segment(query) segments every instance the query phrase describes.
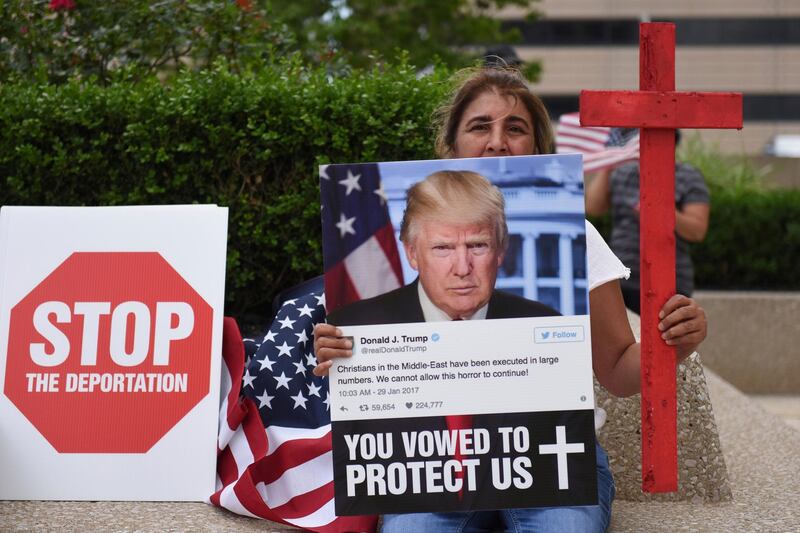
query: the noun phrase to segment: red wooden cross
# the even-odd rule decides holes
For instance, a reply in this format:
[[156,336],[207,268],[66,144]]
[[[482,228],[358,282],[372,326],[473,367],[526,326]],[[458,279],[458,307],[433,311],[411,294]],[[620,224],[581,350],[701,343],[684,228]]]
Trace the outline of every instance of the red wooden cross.
[[582,126],[608,126],[640,128],[640,263],[641,297],[642,489],[646,492],[672,492],[677,490],[677,455],[676,352],[661,339],[657,326],[659,309],[675,292],[675,209],[674,198],[675,146],[674,129],[679,128],[742,128],[742,93],[703,93],[675,91],[675,25],[671,23],[641,23],[640,28],[640,91],[582,91],[580,97],[580,118]]

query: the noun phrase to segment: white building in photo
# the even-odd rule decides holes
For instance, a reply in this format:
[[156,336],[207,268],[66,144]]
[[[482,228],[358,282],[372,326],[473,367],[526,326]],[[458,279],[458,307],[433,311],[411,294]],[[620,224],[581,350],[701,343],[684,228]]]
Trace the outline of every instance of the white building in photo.
[[[506,200],[506,213],[509,230],[509,243],[504,262],[498,274],[496,288],[545,303],[566,315],[588,314],[584,201],[580,157],[571,156],[530,156],[511,158],[493,158],[395,163],[389,165],[404,165],[402,170],[396,168],[386,169],[381,163],[381,174],[399,250],[403,247],[399,240],[399,229],[405,207],[407,188],[434,171],[447,169],[470,170],[483,174],[500,188]],[[416,274],[401,252],[405,282],[415,280]]]

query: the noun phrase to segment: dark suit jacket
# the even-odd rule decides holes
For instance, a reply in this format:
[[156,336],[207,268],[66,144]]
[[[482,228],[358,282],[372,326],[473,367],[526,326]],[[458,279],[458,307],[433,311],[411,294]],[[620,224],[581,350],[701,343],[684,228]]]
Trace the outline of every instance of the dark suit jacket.
[[[410,284],[376,297],[352,303],[334,311],[328,315],[328,322],[340,326],[425,322],[419,299],[417,286],[418,279]],[[561,315],[557,311],[543,304],[501,291],[494,290],[488,304],[486,319],[534,317]]]

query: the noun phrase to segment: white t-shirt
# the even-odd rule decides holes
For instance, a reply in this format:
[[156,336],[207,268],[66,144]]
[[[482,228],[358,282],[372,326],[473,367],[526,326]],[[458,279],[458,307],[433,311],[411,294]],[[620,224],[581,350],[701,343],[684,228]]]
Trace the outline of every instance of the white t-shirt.
[[[595,288],[607,282],[617,279],[628,279],[630,275],[630,269],[624,266],[616,256],[593,225],[587,220],[586,225],[587,260],[588,266],[588,283],[590,291]],[[604,409],[595,406],[595,431],[599,430],[604,424],[607,418],[607,414]]]
[[599,286],[609,281],[617,279],[628,279],[630,275],[630,269],[624,266],[610,248],[594,226],[588,220],[585,222],[586,228],[586,237],[588,272],[588,285],[590,291]]

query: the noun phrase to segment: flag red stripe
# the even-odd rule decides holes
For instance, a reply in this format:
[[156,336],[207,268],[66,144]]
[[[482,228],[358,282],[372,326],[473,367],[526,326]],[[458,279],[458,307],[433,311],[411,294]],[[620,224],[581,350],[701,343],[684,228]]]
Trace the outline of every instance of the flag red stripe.
[[[298,496],[281,506],[272,509],[288,520],[295,518],[300,518],[310,514],[307,510],[320,508],[333,500],[334,496],[334,486],[333,481],[305,494]],[[329,531],[333,532],[350,531],[370,531],[376,527],[377,516],[355,516],[339,517],[329,525],[314,529],[315,531],[324,532]]]
[[235,319],[226,316],[223,320],[223,358],[225,366],[228,370],[231,380],[231,388],[227,395],[227,417],[225,421],[231,430],[235,430],[245,415],[244,407],[238,402],[241,386],[241,379],[244,372],[245,353],[241,334]]
[[339,262],[324,274],[325,283],[326,305],[326,311],[329,313],[347,303],[360,299],[357,291],[350,279],[343,261]]
[[[565,141],[558,141],[557,151],[560,153],[578,152],[579,153],[592,153],[592,147],[588,146],[585,144],[581,144]],[[594,150],[595,152],[605,148],[605,146],[599,144],[594,146]]]
[[296,496],[286,503],[272,509],[278,514],[286,519],[300,518],[308,515],[330,502],[334,497],[334,485],[332,481],[316,489],[301,495]]
[[557,137],[578,138],[589,142],[602,143],[608,138],[610,130],[607,128],[595,128],[591,127],[583,128],[581,127],[559,126],[557,130]]
[[260,416],[258,407],[252,399],[248,398],[244,398],[242,403],[246,407],[248,414],[244,419],[242,425],[243,429],[254,458],[264,457],[268,448],[267,440],[263,422]]
[[[272,509],[264,502],[256,487],[256,483],[252,476],[252,468],[248,469],[234,487],[234,491],[241,504],[251,513],[260,517],[284,524],[291,525],[287,520],[300,518],[311,514],[331,500],[333,495],[331,483],[308,493],[309,497],[305,499],[302,495],[283,505]],[[373,531],[377,524],[377,516],[351,516],[347,517],[338,517],[330,523],[307,529],[319,533],[338,533],[354,531]],[[283,513],[291,508],[298,511],[289,516]],[[328,498],[321,497],[327,488],[330,494]],[[301,512],[300,507],[307,508],[307,512]],[[315,501],[318,505],[312,505]]]
[[216,492],[209,497],[209,502],[213,505],[217,507],[221,507],[220,500],[220,496],[221,490]]
[[256,488],[256,484],[253,479],[250,471],[252,466],[247,468],[235,485],[233,489],[240,503],[250,512],[256,516],[284,524],[289,525],[263,501],[261,495]]
[[235,481],[239,475],[239,470],[234,457],[229,447],[226,447],[218,453],[217,462],[217,473],[224,487]]
[[389,262],[397,278],[398,284],[400,286],[404,285],[401,261],[399,256],[399,252],[397,248],[394,229],[391,222],[380,229],[374,234]]
[[317,439],[298,439],[290,441],[284,443],[264,461],[258,461],[254,468],[253,474],[258,480],[268,484],[277,480],[286,470],[290,469],[331,451],[331,434],[327,434]]

